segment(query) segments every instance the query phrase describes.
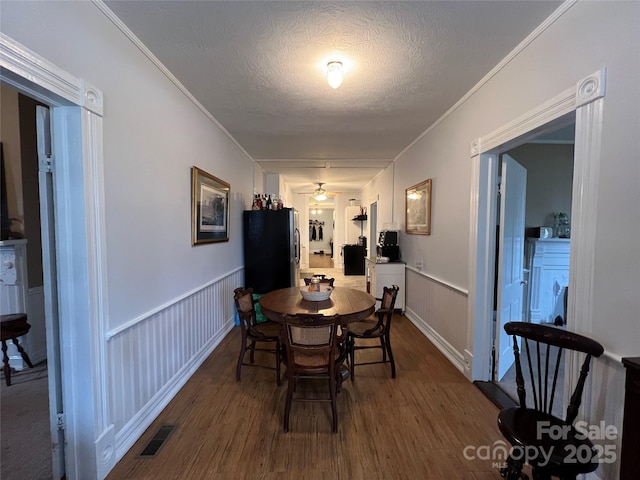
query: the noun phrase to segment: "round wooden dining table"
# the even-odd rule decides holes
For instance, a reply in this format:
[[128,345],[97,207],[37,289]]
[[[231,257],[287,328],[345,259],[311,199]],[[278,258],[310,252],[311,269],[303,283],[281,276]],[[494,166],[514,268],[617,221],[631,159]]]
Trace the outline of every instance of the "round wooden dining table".
[[339,315],[343,322],[348,323],[364,320],[375,311],[375,298],[363,291],[345,287],[335,287],[329,299],[322,301],[309,301],[302,298],[299,287],[291,287],[273,291],[263,295],[259,301],[262,313],[270,320],[282,323],[283,315],[308,314],[321,314],[326,316]]

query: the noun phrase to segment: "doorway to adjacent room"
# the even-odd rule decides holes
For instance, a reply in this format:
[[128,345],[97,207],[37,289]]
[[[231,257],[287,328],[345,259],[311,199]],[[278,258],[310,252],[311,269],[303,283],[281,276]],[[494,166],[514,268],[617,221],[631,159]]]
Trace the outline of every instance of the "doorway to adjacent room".
[[334,268],[333,254],[334,220],[334,209],[321,206],[311,206],[309,209],[309,268]]

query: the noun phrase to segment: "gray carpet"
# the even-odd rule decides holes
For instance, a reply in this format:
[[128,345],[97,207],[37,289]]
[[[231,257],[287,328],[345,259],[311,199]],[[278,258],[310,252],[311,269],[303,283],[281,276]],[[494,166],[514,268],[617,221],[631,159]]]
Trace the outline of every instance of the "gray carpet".
[[12,373],[11,377],[12,385],[7,387],[3,375],[0,387],[0,412],[1,476],[2,480],[48,480],[52,478],[51,454],[51,440],[49,419],[47,365],[45,361],[31,369],[27,368],[21,371]]

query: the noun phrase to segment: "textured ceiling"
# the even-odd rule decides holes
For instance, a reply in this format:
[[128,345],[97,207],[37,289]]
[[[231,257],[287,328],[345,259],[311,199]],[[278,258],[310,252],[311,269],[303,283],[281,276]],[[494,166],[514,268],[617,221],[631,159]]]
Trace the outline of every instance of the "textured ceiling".
[[[293,189],[312,190],[312,182],[325,181],[328,189],[355,190],[363,186],[462,97],[561,4],[556,1],[386,1],[379,2],[275,1],[127,1],[105,1],[116,15],[267,172],[281,173]],[[327,85],[324,69],[328,59],[342,59],[346,69],[343,85],[335,91]]]

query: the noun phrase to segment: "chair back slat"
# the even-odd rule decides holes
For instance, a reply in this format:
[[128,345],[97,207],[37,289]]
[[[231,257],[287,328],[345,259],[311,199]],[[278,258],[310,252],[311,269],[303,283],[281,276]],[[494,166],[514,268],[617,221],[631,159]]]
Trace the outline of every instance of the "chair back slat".
[[567,408],[566,421],[569,423],[573,423],[577,415],[581,403],[584,386],[589,370],[591,355],[587,354],[581,368],[581,372],[575,389],[571,397],[569,405]]
[[251,329],[257,325],[257,317],[253,297],[253,290],[250,286],[248,289],[238,288],[234,289],[234,300],[242,329]]
[[383,287],[383,294],[381,302],[381,308],[374,313],[377,318],[377,324],[364,334],[371,334],[375,332],[379,333],[384,332],[389,335],[396,300],[399,289],[395,284],[389,287]]
[[381,309],[388,309],[393,310],[395,306],[395,302],[396,300],[399,287],[395,285],[390,286],[392,287],[383,287],[383,295],[381,303]]
[[[327,284],[332,287],[334,286],[335,278],[326,278],[323,276],[318,276],[314,275],[315,278],[318,278],[320,284]],[[308,286],[312,283],[311,282],[312,278],[310,277],[308,278],[304,278],[305,285]]]
[[301,327],[297,325],[287,324],[288,329],[289,339],[292,346],[299,347],[324,347],[330,345],[335,325],[326,325],[314,327]]
[[[520,358],[520,354],[517,341],[514,336],[513,347],[515,360],[516,372],[516,384],[519,403],[522,408],[526,408],[527,404],[526,399],[526,393],[523,374],[521,364]],[[528,346],[526,346],[527,353],[528,355]]]
[[339,336],[338,337],[339,315],[331,316],[326,316],[315,314],[300,314],[296,315],[284,315],[285,339],[285,344],[290,356],[295,360],[295,355],[320,355],[329,365],[329,359],[334,358]]
[[544,395],[543,410],[548,412],[549,398],[549,384],[547,380],[549,377],[549,361],[550,345],[546,344],[543,348],[546,346],[545,356],[544,380]]
[[553,404],[555,396],[556,387],[558,379],[563,351],[562,347],[558,347],[558,351],[556,361],[553,379],[552,389],[550,399],[550,403],[547,412],[553,412]]
[[[530,380],[531,384],[534,403],[534,408],[539,410],[538,393],[536,379],[534,378],[534,374],[533,363],[531,360],[531,354],[528,339],[524,338],[525,345],[527,354],[527,364],[528,364]],[[515,336],[514,338],[514,345],[515,343]]]
[[[522,360],[518,347],[519,338],[524,344],[531,392],[533,399],[533,408],[546,413],[552,414],[555,397],[558,391],[557,387],[564,350],[570,350],[586,354],[585,358],[582,364],[580,376],[573,390],[564,420],[572,424],[576,417],[581,403],[584,386],[589,370],[591,358],[600,356],[605,350],[598,342],[583,336],[559,328],[523,322],[509,322],[504,327],[507,334],[513,336],[516,371],[516,381],[518,397],[521,408],[527,408],[527,387],[523,373]],[[529,344],[535,341],[535,346]]]

